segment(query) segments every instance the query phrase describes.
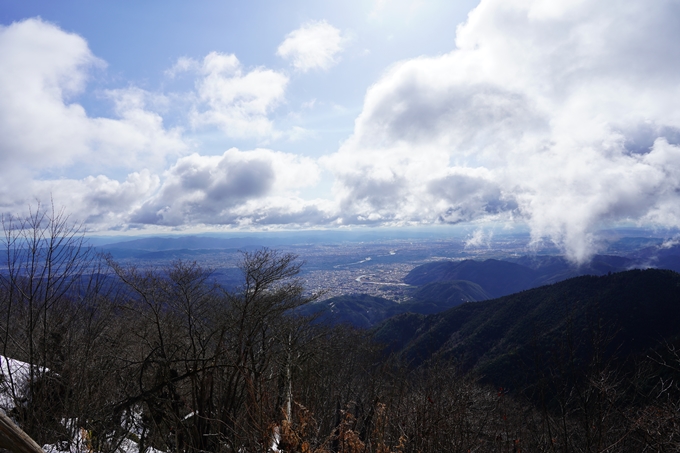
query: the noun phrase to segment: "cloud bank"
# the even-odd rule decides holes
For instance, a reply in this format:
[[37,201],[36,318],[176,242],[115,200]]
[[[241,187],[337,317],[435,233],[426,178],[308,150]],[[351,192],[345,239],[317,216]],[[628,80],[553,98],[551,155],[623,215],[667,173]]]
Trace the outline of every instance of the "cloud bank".
[[310,159],[264,149],[241,151],[235,148],[227,151],[221,156],[203,156],[195,154],[179,159],[164,175],[164,181],[158,193],[132,214],[132,223],[174,226],[202,224],[243,226],[288,223],[300,226],[315,224],[308,217],[311,211],[319,211],[297,196],[297,190],[314,184],[318,181],[319,167]]
[[[575,262],[585,262],[597,249],[599,229],[623,222],[672,227],[680,225],[680,53],[680,2],[668,0],[655,1],[482,0],[458,28],[455,48],[445,54],[396,62],[368,89],[352,134],[333,152],[317,159],[261,148],[245,151],[233,148],[220,155],[203,155],[198,144],[186,141],[183,129],[168,128],[154,107],[159,98],[172,105],[171,94],[153,94],[132,86],[106,92],[113,105],[111,118],[89,116],[78,100],[94,70],[105,65],[90,51],[84,39],[36,18],[0,28],[0,154],[3,159],[0,203],[5,210],[50,192],[81,207],[88,220],[102,228],[216,226],[397,225],[472,222],[519,222],[528,224],[536,241],[551,239]],[[166,73],[173,78],[184,72],[195,78],[185,125],[192,130],[218,130],[227,138],[260,140],[278,137],[271,112],[285,106],[289,78],[284,72],[262,67],[244,68],[235,55],[213,52],[199,60],[183,57]],[[287,35],[277,52],[300,72],[332,68],[343,48],[342,33],[324,21],[308,23]],[[334,176],[332,199],[309,198],[324,171]],[[74,166],[85,168],[92,176],[49,179]],[[128,176],[115,178],[108,168],[119,168]]]
[[596,1],[483,0],[458,29],[455,51],[438,57],[424,57],[395,64],[367,93],[362,113],[357,119],[354,133],[326,163],[337,173],[335,190],[347,221],[448,222],[492,220],[517,220],[529,223],[534,239],[551,238],[573,261],[585,261],[596,249],[598,229],[613,222],[631,221],[677,227],[680,186],[678,134],[680,127],[680,112],[675,101],[680,93],[680,49],[674,44],[680,37],[680,4],[669,0],[651,4],[630,0],[615,3]]
[[[83,219],[92,230],[116,229],[148,225],[183,227],[198,223],[210,225],[264,223],[314,223],[309,214],[320,210],[298,197],[296,190],[318,181],[318,166],[311,160],[269,150],[239,151],[233,148],[220,157],[191,153],[193,146],[184,138],[182,129],[170,129],[164,125],[162,115],[148,106],[173,103],[173,98],[131,86],[99,93],[111,102],[113,117],[91,117],[76,99],[84,93],[93,68],[105,68],[105,63],[93,55],[84,39],[39,19],[30,19],[0,28],[0,95],[3,99],[0,107],[0,211],[17,212],[38,200],[53,200],[67,206],[73,217]],[[211,52],[201,62],[182,57],[166,74],[172,77],[188,72],[196,77],[195,91],[182,97],[190,100],[189,125],[195,128],[217,127],[228,137],[263,139],[277,134],[267,114],[283,99],[288,79],[285,75],[265,68],[244,69],[235,56]],[[74,168],[93,175],[80,178],[64,177]],[[111,173],[122,173],[128,177],[112,177]]]

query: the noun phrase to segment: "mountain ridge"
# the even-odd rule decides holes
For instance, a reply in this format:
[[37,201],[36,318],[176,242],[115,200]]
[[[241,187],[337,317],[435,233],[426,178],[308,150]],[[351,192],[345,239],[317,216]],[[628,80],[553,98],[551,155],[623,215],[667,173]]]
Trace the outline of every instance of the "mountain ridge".
[[[517,367],[517,361],[532,362],[537,353],[549,355],[550,348],[560,346],[570,335],[573,340],[574,353],[583,355],[593,348],[595,339],[587,336],[596,334],[608,339],[605,353],[612,356],[614,350],[623,355],[639,353],[655,346],[660,342],[675,338],[680,334],[680,274],[669,270],[648,269],[627,271],[600,276],[582,276],[492,300],[465,304],[440,313],[417,318],[407,314],[386,320],[373,329],[373,337],[378,341],[388,345],[391,352],[398,354],[408,363],[417,367],[429,361],[455,360],[463,370],[473,370],[496,383],[503,381],[502,374]],[[405,323],[411,326],[407,333],[398,331]]]

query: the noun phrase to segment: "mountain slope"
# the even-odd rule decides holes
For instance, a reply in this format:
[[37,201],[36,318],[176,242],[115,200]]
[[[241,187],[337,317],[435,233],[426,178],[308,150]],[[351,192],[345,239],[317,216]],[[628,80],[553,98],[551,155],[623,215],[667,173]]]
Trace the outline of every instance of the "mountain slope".
[[426,284],[416,289],[412,295],[413,298],[419,301],[433,301],[443,305],[448,305],[448,308],[470,301],[478,301],[487,300],[491,298],[490,296],[482,287],[475,283],[463,280],[455,280],[453,281],[438,281]]
[[298,311],[299,314],[307,316],[312,315],[318,315],[319,322],[326,322],[330,324],[348,324],[358,328],[368,328],[382,321],[395,314],[394,310],[398,309],[399,304],[393,301],[380,297],[372,296],[365,294],[358,294],[354,295],[344,295],[331,298],[303,306]]
[[430,263],[416,267],[405,276],[404,281],[409,284],[418,286],[440,281],[466,280],[477,284],[492,297],[498,297],[520,291],[529,288],[537,277],[536,271],[520,264],[490,259],[482,262],[473,260],[455,261],[443,261]]
[[491,297],[477,284],[465,281],[454,281],[452,282],[436,282],[425,285],[417,289],[409,302],[399,303],[380,297],[363,294],[344,295],[331,298],[301,307],[298,312],[303,315],[313,315],[318,314],[320,321],[332,324],[349,324],[358,328],[370,328],[388,318],[402,313],[431,314],[441,312],[469,301],[486,300]]
[[[483,261],[468,260],[458,261],[441,261],[424,264],[413,269],[404,279],[406,283],[418,286],[436,282],[456,280],[466,280],[477,284],[493,298],[512,294],[523,290],[557,282],[582,275],[602,275],[613,272],[620,272],[634,267],[635,261],[631,258],[609,255],[597,255],[587,264],[575,266],[563,257],[547,255],[533,255],[502,260],[490,259]],[[671,262],[673,258],[669,258],[668,266],[656,266],[675,269]],[[470,300],[482,300],[474,298]],[[650,266],[639,266],[644,268]]]
[[512,381],[518,366],[540,366],[538,357],[548,357],[558,350],[571,349],[570,353],[585,358],[597,348],[609,357],[615,352],[624,355],[641,352],[658,345],[662,341],[677,337],[680,330],[680,274],[666,270],[649,269],[628,271],[599,277],[583,276],[489,301],[465,304],[441,313],[412,320],[408,332],[399,332],[399,326],[404,323],[405,315],[387,320],[374,331],[375,339],[389,345],[414,367],[430,359],[454,359],[464,370],[474,369],[496,383]]

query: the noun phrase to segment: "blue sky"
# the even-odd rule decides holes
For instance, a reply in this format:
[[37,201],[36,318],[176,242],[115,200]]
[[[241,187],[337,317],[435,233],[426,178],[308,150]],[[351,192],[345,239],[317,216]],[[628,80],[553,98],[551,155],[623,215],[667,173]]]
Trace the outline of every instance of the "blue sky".
[[37,200],[56,200],[95,232],[175,232],[315,228],[389,227],[468,224],[482,237],[492,227],[526,225],[535,241],[552,240],[574,261],[584,261],[598,249],[601,229],[623,224],[675,229],[680,221],[680,49],[680,5],[679,1],[527,0],[438,1],[434,0],[193,2],[71,1],[50,2],[0,0],[0,211],[18,213]]
[[[389,2],[345,1],[314,2],[308,1],[255,1],[251,2],[217,1],[187,2],[183,1],[115,2],[67,1],[63,3],[4,1],[0,19],[5,25],[28,18],[37,17],[84,38],[93,54],[106,62],[106,67],[91,74],[87,90],[77,99],[92,116],[113,115],[111,102],[102,102],[100,94],[102,90],[133,86],[156,93],[191,90],[194,80],[190,77],[168,78],[167,71],[182,57],[200,60],[211,52],[234,54],[245,68],[264,67],[286,72],[290,78],[284,102],[269,114],[282,126],[311,128],[317,133],[303,141],[280,140],[277,149],[316,156],[336,150],[339,142],[351,135],[355,117],[360,113],[366,89],[392,64],[405,59],[447,53],[454,46],[456,25],[465,21],[468,12],[476,5],[476,1]],[[287,34],[307,23],[325,21],[339,30],[344,42],[332,70],[315,69],[301,74],[290,70],[289,62],[275,53]],[[257,140],[233,140],[213,131],[184,132],[201,140],[201,152],[220,153],[232,146],[254,146],[260,144]],[[167,125],[181,124],[182,119],[166,113],[164,119]],[[311,113],[302,106],[312,102],[316,108]]]

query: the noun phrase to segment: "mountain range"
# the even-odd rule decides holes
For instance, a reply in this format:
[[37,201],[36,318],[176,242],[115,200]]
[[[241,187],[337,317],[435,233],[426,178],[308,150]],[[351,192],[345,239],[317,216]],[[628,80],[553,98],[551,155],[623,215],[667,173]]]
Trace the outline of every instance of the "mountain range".
[[603,359],[634,356],[659,348],[680,338],[680,274],[670,270],[649,269],[628,271],[598,276],[582,276],[487,301],[466,303],[437,314],[404,313],[386,320],[373,329],[372,335],[378,341],[387,345],[391,353],[399,355],[410,367],[437,361],[454,361],[463,371],[473,370],[480,376],[498,385],[524,386],[535,370],[570,358],[585,366],[596,355]]
[[[446,260],[433,262],[417,266],[405,276],[404,282],[412,286],[408,302],[397,303],[384,298],[362,294],[349,294],[331,298],[305,307],[300,311],[306,315],[320,313],[320,320],[335,324],[349,324],[361,328],[369,328],[392,316],[403,313],[431,314],[440,312],[467,302],[488,300],[505,296],[526,290],[584,275],[606,275],[627,270],[642,261],[650,261],[642,250],[637,257],[599,255],[586,265],[575,266],[561,256],[524,256],[505,260],[489,259],[483,261],[471,260],[454,261]],[[680,270],[680,266],[673,266],[673,261],[680,256],[671,254],[664,256],[654,255],[655,262],[663,262],[672,270]]]

